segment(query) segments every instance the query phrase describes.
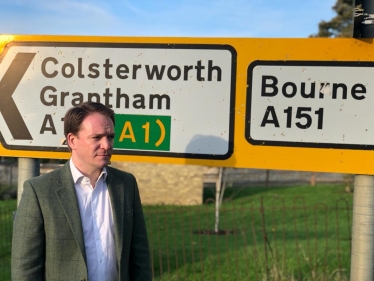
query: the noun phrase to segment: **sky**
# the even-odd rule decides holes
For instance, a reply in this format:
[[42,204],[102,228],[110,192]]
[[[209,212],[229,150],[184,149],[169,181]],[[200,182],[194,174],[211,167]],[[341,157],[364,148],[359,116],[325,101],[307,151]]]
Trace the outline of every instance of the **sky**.
[[31,34],[54,35],[87,35],[110,36],[132,36],[201,37],[241,37],[282,38],[305,38],[318,32],[318,23],[323,20],[327,21],[336,15],[332,8],[337,0],[193,0],[88,0],[84,1],[72,0],[0,0],[0,34]]

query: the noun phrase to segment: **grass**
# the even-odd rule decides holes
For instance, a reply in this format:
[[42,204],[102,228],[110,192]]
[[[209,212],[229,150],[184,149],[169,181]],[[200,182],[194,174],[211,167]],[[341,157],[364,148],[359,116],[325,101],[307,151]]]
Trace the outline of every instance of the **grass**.
[[[208,235],[207,232],[214,230],[214,203],[209,203],[199,206],[144,206],[145,215],[150,243],[154,275],[154,280],[276,280],[334,280],[338,281],[349,280],[352,207],[352,194],[344,193],[344,185],[318,185],[314,187],[308,186],[274,187],[228,188],[225,193],[225,200],[220,211],[220,230],[227,231],[228,235]],[[9,271],[10,249],[10,240],[8,240],[5,251],[0,247],[0,280],[10,280],[1,275]],[[0,234],[4,225],[11,227],[11,215],[3,216],[1,210],[15,208],[16,200],[0,202]],[[214,197],[214,190],[207,187],[204,191],[204,201]],[[1,235],[0,245],[4,241]]]
[[10,280],[10,265],[11,249],[12,227],[13,213],[16,209],[17,200],[12,200],[0,201],[0,280]]
[[[214,229],[214,204],[207,204],[200,206],[179,207],[175,206],[146,206],[145,210],[153,261],[155,280],[327,280],[348,280],[350,261],[350,239],[353,195],[344,193],[344,185],[320,185],[315,187],[303,186],[263,188],[231,188],[226,191],[226,200],[221,209],[220,229],[235,233],[226,235],[196,235],[193,231]],[[205,189],[204,199],[214,198],[214,190]]]

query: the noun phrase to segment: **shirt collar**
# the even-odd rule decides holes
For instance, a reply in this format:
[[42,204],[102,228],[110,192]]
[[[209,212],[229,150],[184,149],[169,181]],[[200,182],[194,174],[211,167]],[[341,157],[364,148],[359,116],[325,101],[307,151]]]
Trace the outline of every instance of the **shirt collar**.
[[[84,176],[76,167],[73,162],[71,158],[70,159],[70,168],[75,185],[76,184],[81,181]],[[98,178],[98,181],[102,176],[103,181],[106,181],[107,175],[106,167],[103,167],[101,173]]]

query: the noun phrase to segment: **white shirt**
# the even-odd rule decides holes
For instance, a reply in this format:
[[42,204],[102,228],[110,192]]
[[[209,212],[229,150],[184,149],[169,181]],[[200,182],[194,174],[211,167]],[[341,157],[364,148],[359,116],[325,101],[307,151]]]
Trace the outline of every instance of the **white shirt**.
[[86,177],[78,170],[70,158],[70,167],[75,185],[75,189],[78,201],[83,230],[88,270],[88,281],[111,281],[118,280],[118,272],[114,234],[114,228],[111,204],[106,182],[107,171],[104,167],[95,185],[94,189],[90,183],[90,179]]

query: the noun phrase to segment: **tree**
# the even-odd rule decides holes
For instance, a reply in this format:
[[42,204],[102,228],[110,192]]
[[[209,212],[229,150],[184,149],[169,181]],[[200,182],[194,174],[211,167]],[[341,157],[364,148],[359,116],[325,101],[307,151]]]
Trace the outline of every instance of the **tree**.
[[354,4],[355,0],[338,0],[332,8],[337,14],[336,16],[329,21],[321,21],[319,24],[319,30],[317,34],[310,36],[313,37],[352,37],[353,31],[353,22]]

